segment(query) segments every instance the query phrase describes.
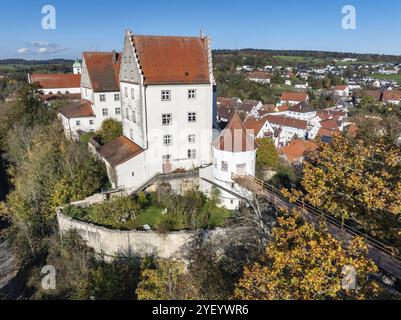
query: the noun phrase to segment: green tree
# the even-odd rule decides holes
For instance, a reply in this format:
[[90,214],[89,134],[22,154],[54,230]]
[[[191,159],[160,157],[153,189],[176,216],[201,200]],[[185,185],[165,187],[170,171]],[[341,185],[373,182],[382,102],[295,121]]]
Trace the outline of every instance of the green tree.
[[274,144],[273,140],[269,138],[262,138],[256,140],[256,143],[258,147],[256,158],[256,165],[260,168],[265,169],[267,168],[272,169],[276,169],[280,161],[280,159]]
[[96,135],[99,139],[101,144],[105,144],[117,138],[123,134],[122,123],[113,119],[108,119],[103,121],[101,128],[96,134]]

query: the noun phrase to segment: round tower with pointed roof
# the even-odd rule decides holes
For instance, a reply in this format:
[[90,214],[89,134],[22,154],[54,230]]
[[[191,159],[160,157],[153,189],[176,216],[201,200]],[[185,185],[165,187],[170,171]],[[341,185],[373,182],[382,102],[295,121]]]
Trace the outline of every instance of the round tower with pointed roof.
[[244,196],[248,192],[233,182],[232,178],[234,174],[238,176],[255,175],[255,171],[256,153],[257,147],[254,140],[243,124],[238,114],[235,112],[226,127],[213,142],[214,165],[213,170],[214,182],[225,189],[234,192],[232,193],[221,189],[221,203],[228,209],[234,210],[238,208],[240,200],[234,193]]

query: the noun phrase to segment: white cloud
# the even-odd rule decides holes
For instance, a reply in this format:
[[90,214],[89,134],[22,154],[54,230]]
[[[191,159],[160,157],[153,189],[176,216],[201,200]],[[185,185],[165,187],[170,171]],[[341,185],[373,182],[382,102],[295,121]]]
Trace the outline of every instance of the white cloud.
[[28,48],[22,48],[17,51],[18,54],[23,54],[21,55],[26,54],[30,52],[30,49]]
[[60,53],[70,50],[58,44],[57,44],[44,41],[33,41],[29,43],[28,42],[27,46],[18,50],[18,54],[42,54],[40,55],[55,54]]

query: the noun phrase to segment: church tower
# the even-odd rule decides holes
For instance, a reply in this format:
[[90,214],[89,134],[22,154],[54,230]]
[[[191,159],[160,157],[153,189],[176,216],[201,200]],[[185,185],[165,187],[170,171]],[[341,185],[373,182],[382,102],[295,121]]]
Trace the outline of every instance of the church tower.
[[82,72],[82,67],[81,63],[77,58],[75,62],[73,65],[73,73],[76,74],[81,74]]

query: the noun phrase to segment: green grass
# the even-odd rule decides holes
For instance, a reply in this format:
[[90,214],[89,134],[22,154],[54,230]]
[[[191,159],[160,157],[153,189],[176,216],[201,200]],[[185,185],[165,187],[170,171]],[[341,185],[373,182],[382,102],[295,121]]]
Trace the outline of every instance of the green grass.
[[143,225],[147,224],[148,225],[152,228],[156,227],[160,221],[162,219],[163,215],[162,213],[163,209],[151,206],[146,209],[137,216],[135,223],[138,228],[143,227]]
[[369,75],[373,78],[380,80],[386,80],[390,81],[394,80],[398,82],[398,84],[401,84],[401,74],[388,75],[378,74],[372,74],[374,75]]

